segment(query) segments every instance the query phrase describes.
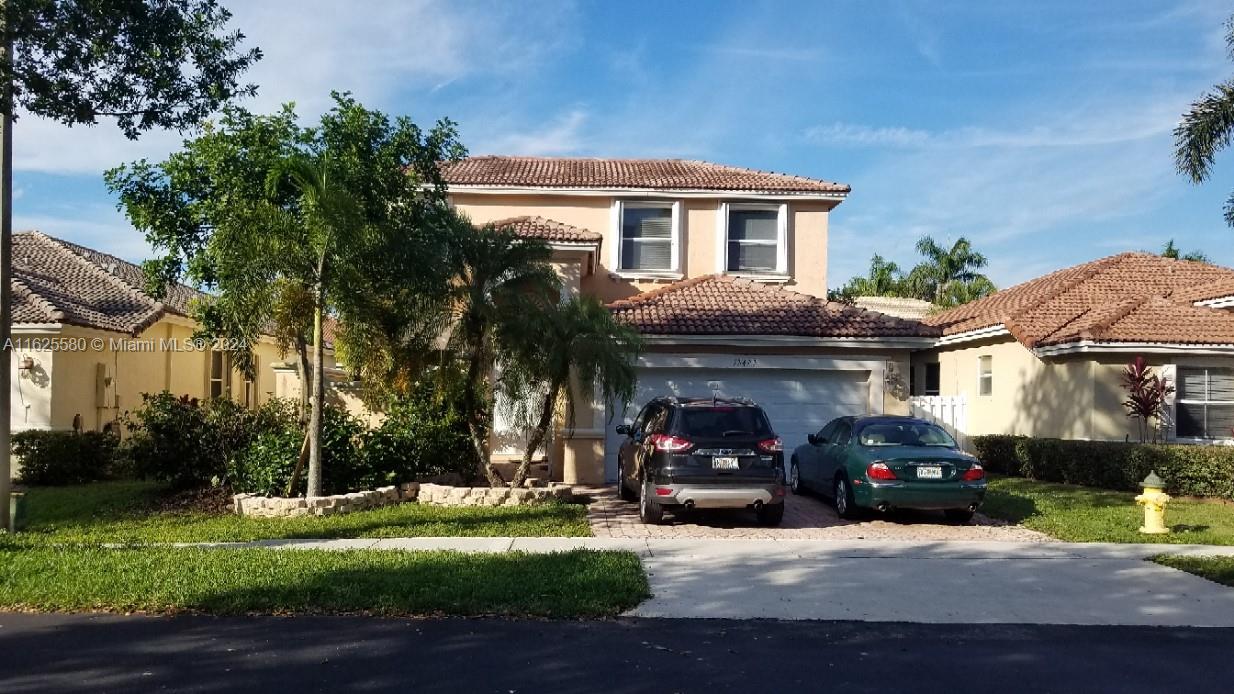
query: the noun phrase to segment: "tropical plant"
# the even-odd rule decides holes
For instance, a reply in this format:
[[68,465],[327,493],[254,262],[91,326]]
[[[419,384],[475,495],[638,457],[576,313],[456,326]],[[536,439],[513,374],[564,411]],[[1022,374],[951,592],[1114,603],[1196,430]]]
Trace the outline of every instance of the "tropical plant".
[[462,215],[455,215],[449,225],[453,247],[452,262],[455,278],[449,302],[453,312],[452,329],[448,347],[466,364],[461,402],[462,414],[467,423],[476,459],[483,464],[487,481],[493,486],[501,486],[504,482],[491,464],[489,439],[493,416],[493,374],[499,352],[498,334],[504,331],[504,324],[525,320],[518,308],[533,297],[554,297],[560,294],[560,279],[548,263],[551,253],[550,248],[541,241],[521,238],[511,230],[488,225],[478,230]]
[[853,277],[839,289],[829,292],[829,300],[851,303],[857,296],[890,296],[894,297],[905,296],[907,290],[901,269],[895,262],[886,260],[880,254],[874,254],[871,259],[870,267],[867,275]]
[[[1228,146],[1234,133],[1234,80],[1228,80],[1214,86],[1210,92],[1192,104],[1174,130],[1175,142],[1175,161],[1178,172],[1186,176],[1195,184],[1203,183],[1210,177],[1217,152]],[[1234,60],[1234,15],[1225,22],[1227,55]],[[1234,227],[1234,194],[1230,195],[1225,205],[1224,216],[1227,224]]]
[[1185,253],[1182,253],[1175,243],[1173,239],[1169,239],[1162,250],[1161,256],[1170,259],[1204,262],[1211,262],[1206,254],[1198,250]]
[[997,289],[988,278],[979,272],[988,262],[985,256],[973,250],[968,239],[961,237],[949,248],[939,244],[928,235],[917,241],[916,249],[926,259],[911,270],[905,281],[909,295],[946,307],[958,305],[993,293]]
[[[213,0],[175,0],[112,2],[87,2],[67,0],[5,0],[0,18],[7,43],[0,65],[0,245],[5,249],[0,258],[8,259],[12,235],[12,134],[17,109],[67,125],[94,125],[102,118],[112,118],[130,140],[153,128],[190,128],[234,97],[254,95],[256,86],[239,82],[241,75],[261,57],[259,49],[243,49],[244,34],[227,28],[232,15]],[[11,477],[8,439],[10,416],[10,350],[0,360],[0,498],[8,498]],[[7,342],[10,332],[10,266],[0,267],[0,342]],[[0,528],[7,527],[8,515],[0,519]]]
[[[1175,390],[1168,380],[1153,371],[1142,356],[1138,356],[1126,366],[1121,378],[1128,397],[1123,404],[1130,416],[1138,419],[1140,442],[1150,441],[1156,442],[1159,424],[1163,417],[1168,396]],[[1157,422],[1158,426],[1152,426],[1153,421]]]
[[510,401],[526,410],[522,418],[532,423],[523,457],[511,483],[520,487],[525,480],[534,456],[544,443],[557,411],[563,411],[566,428],[574,427],[576,397],[589,404],[596,389],[605,403],[621,403],[615,410],[621,412],[634,396],[637,379],[635,363],[642,341],[635,330],[618,322],[596,297],[576,296],[560,301],[525,301],[517,321],[503,321],[498,340],[503,347],[501,386]]
[[[290,105],[271,116],[256,116],[236,107],[225,110],[221,120],[159,165],[143,161],[107,172],[107,180],[130,219],[164,255],[146,264],[147,279],[156,294],[181,276],[214,291],[194,309],[207,335],[240,338],[243,344],[254,344],[260,334],[273,334],[285,348],[295,348],[310,402],[302,455],[309,468],[308,494],[320,494],[323,456],[321,443],[326,323],[332,318],[361,336],[380,316],[371,315],[366,297],[383,295],[396,284],[403,294],[388,293],[397,300],[419,291],[438,300],[448,299],[448,242],[437,218],[447,210],[445,188],[437,164],[463,155],[452,122],[442,121],[426,134],[406,117],[393,121],[379,112],[368,110],[347,95],[334,93],[335,104],[314,128],[301,128]],[[243,350],[233,360],[243,370],[252,366]]]

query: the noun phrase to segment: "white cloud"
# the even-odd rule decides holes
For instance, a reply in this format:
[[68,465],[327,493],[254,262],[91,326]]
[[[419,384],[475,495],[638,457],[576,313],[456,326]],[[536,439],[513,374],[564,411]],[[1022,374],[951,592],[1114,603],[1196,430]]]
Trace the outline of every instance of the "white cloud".
[[579,151],[583,146],[581,131],[588,118],[587,113],[581,109],[573,109],[559,116],[547,126],[538,130],[528,130],[498,135],[487,140],[480,138],[472,148],[475,154],[493,154],[545,156],[571,154]]
[[[363,3],[363,7],[329,0],[264,0],[260,2],[228,3],[234,13],[233,24],[247,35],[247,44],[260,47],[265,57],[243,78],[259,85],[258,96],[244,105],[256,111],[271,111],[283,102],[294,101],[301,116],[313,117],[329,106],[329,90],[350,91],[367,104],[387,108],[401,92],[444,86],[477,75],[520,75],[562,46],[574,32],[561,30],[573,17],[572,6],[518,5],[430,0]],[[126,139],[111,123],[71,128],[33,117],[23,117],[15,128],[15,170],[65,174],[96,174],[115,165],[143,157],[160,158],[180,145],[181,134],[152,130],[135,143]]]
[[929,131],[900,126],[884,127],[876,127],[859,124],[838,122],[828,125],[811,127],[805,132],[806,139],[817,144],[868,147],[916,147],[928,145],[937,138]]

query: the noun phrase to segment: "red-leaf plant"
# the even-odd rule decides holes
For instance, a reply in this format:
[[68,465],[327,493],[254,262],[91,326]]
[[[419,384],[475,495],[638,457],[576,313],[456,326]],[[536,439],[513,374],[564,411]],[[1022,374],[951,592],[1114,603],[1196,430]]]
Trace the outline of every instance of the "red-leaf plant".
[[1128,412],[1128,416],[1138,418],[1140,442],[1144,442],[1150,438],[1154,443],[1157,439],[1158,426],[1150,426],[1150,420],[1155,420],[1159,423],[1162,418],[1167,398],[1175,389],[1166,379],[1154,373],[1141,355],[1125,367],[1122,377],[1123,385],[1129,395],[1123,403]]

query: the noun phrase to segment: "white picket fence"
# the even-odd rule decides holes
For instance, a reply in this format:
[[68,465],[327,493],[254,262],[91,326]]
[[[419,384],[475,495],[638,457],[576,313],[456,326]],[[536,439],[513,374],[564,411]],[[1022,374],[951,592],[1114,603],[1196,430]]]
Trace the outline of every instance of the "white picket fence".
[[953,396],[911,396],[909,399],[911,414],[916,417],[928,420],[941,426],[955,437],[960,446],[966,449],[968,445],[967,434],[967,404],[964,395]]

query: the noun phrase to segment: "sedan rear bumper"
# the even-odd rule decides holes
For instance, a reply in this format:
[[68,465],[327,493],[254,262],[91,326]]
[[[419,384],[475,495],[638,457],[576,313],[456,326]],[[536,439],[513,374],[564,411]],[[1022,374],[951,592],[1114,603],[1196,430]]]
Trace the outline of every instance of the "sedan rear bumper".
[[655,484],[656,502],[666,506],[691,506],[697,508],[743,508],[757,504],[770,505],[783,503],[785,492],[784,485],[776,483],[770,483],[763,485],[716,485],[694,484]]
[[976,508],[983,503],[987,488],[986,482],[938,483],[920,483],[904,482],[874,483],[866,482],[860,485],[854,485],[854,494],[858,505],[873,508],[901,508],[927,510],[938,510]]

